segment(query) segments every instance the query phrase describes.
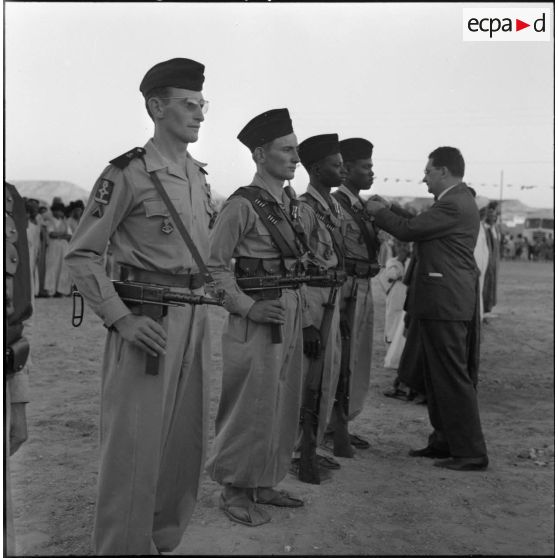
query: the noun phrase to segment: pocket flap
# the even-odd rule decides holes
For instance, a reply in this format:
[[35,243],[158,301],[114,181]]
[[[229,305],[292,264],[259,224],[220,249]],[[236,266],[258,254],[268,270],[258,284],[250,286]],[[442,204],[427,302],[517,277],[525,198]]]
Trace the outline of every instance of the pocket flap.
[[255,258],[239,257],[236,261],[236,266],[238,275],[242,277],[249,276],[257,276],[258,274],[261,259]]
[[282,271],[281,260],[277,259],[262,259],[262,265],[265,272],[270,275],[279,275]]
[[[145,213],[147,217],[152,217],[156,216],[169,217],[170,213],[166,205],[163,200],[157,199],[150,200],[146,200],[143,202]],[[179,214],[183,213],[183,209],[180,200],[176,200],[171,199],[171,201],[174,206]]]

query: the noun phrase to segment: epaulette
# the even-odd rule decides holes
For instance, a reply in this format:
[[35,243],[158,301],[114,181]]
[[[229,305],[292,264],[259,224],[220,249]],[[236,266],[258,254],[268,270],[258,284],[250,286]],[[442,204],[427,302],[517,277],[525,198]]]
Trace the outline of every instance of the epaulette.
[[122,170],[126,168],[130,163],[134,159],[143,156],[146,152],[144,148],[136,147],[131,150],[115,158],[109,162],[113,165]]

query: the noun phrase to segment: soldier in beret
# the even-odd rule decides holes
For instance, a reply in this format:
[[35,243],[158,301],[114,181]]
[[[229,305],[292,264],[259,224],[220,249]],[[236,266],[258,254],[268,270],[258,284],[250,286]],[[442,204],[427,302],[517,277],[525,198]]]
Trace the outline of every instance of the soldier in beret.
[[[341,291],[341,321],[344,328],[346,302],[355,281],[357,298],[352,322],[345,325],[351,333],[349,369],[351,370],[349,396],[349,421],[354,419],[362,412],[368,391],[371,373],[374,318],[374,311],[371,282],[371,278],[378,272],[377,263],[379,244],[376,227],[364,207],[364,203],[360,196],[360,192],[369,190],[373,184],[372,143],[363,138],[351,138],[340,141],[340,149],[346,172],[345,182],[333,195],[342,207],[341,224],[344,241],[344,261],[348,279]],[[369,442],[362,437],[353,433],[350,437],[351,444],[356,448],[365,449],[369,447]]]
[[[299,145],[298,152],[302,164],[309,174],[309,184],[306,192],[300,196],[301,204],[301,222],[308,237],[309,246],[316,260],[310,265],[318,269],[309,269],[309,275],[317,275],[321,269],[343,269],[343,242],[340,225],[341,209],[338,203],[330,194],[331,189],[340,186],[344,177],[344,168],[337,134],[323,134],[308,138]],[[320,357],[320,353],[324,351],[319,409],[318,428],[316,439],[317,445],[321,444],[333,405],[339,376],[341,341],[339,333],[339,297],[336,301],[328,339],[323,341],[320,336],[320,328],[331,288],[307,285],[304,290],[306,307],[312,323],[304,329],[304,376],[307,383],[311,361]],[[319,475],[322,480],[330,476],[329,470],[340,468],[339,463],[333,458],[318,454]],[[299,463],[296,450],[292,471],[298,471]]]
[[[165,316],[156,321],[135,307],[129,308],[118,295],[105,270],[104,256],[108,244],[127,279],[167,287],[180,292],[202,294],[205,279],[180,234],[155,186],[158,179],[202,257],[207,258],[209,243],[208,233],[213,211],[204,165],[191,157],[187,147],[197,139],[208,105],[202,93],[205,66],[191,59],[175,58],[157,64],[146,73],[140,85],[147,111],[154,124],[154,135],[143,148],[136,148],[113,160],[100,175],[72,240],[66,260],[77,288],[108,329],[102,374],[101,411],[101,451],[94,533],[94,552],[101,555],[147,555],[173,550],[179,544],[194,509],[205,453],[207,425],[207,377],[211,365],[207,308],[203,306],[170,306]],[[150,357],[157,357],[155,369],[149,370]]]
[[225,306],[229,313],[222,339],[223,368],[222,389],[216,421],[216,434],[208,469],[211,478],[223,486],[219,506],[231,520],[249,526],[258,526],[271,520],[263,505],[296,507],[304,505],[301,500],[275,488],[287,474],[298,427],[302,384],[302,304],[300,291],[288,288],[244,292],[236,281],[246,277],[284,276],[296,266],[303,252],[293,229],[289,213],[289,198],[283,188],[284,181],[292,179],[298,162],[297,141],[287,109],[275,109],[254,117],[239,133],[238,138],[251,152],[257,171],[250,185],[239,189],[226,201],[217,218],[211,237],[209,267],[219,287],[227,292]]

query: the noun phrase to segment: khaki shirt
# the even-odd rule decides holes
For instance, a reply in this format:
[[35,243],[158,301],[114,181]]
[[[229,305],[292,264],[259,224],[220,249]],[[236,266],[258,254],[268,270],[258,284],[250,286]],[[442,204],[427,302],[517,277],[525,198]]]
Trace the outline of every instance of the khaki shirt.
[[[120,169],[113,165],[107,166],[95,185],[77,229],[72,238],[66,260],[76,286],[87,302],[108,327],[130,311],[118,296],[105,270],[105,254],[109,240],[115,262],[146,270],[174,274],[194,273],[199,271],[176,226],[172,224],[168,210],[156,191],[148,172],[155,171],[179,214],[201,256],[205,261],[209,251],[208,233],[211,218],[215,212],[209,186],[206,182],[203,164],[188,156],[185,169],[167,160],[156,148],[151,139],[145,146],[145,158],[134,158],[125,169]],[[171,230],[167,234],[162,230],[170,225]],[[96,202],[95,197],[103,199],[103,203]],[[96,216],[101,206],[102,216]]]
[[[300,220],[308,238],[309,247],[313,253],[317,264],[322,267],[329,269],[337,267],[339,262],[335,251],[332,237],[325,224],[316,214],[312,207],[307,203],[305,203],[304,198],[299,198],[302,202],[300,208]],[[334,215],[327,202],[317,190],[311,185],[309,185],[306,193],[317,201],[325,212],[329,214],[334,224],[340,227],[341,208],[338,202],[333,197],[332,199],[337,215]]]
[[[217,288],[222,289],[228,294],[225,300],[225,308],[231,313],[246,317],[254,302],[250,296],[242,292],[235,281],[233,258],[244,257],[267,259],[282,258],[281,253],[273,241],[269,231],[254,209],[250,201],[241,196],[235,196],[228,199],[224,204],[218,216],[210,236],[210,253],[208,263],[208,267],[215,280]],[[264,189],[278,201],[284,211],[288,214],[290,201],[286,193],[282,190],[280,200],[260,175],[256,173],[251,183]],[[285,262],[287,267],[295,263],[293,259]]]
[[[344,240],[345,252],[345,257],[354,259],[369,260],[368,252],[360,227],[350,214],[342,207],[341,228]],[[363,209],[364,207],[360,198],[356,196],[345,186],[341,186],[337,191],[341,192],[348,196],[353,206]],[[376,233],[372,225],[373,218],[366,222],[366,225],[372,238],[376,238]]]

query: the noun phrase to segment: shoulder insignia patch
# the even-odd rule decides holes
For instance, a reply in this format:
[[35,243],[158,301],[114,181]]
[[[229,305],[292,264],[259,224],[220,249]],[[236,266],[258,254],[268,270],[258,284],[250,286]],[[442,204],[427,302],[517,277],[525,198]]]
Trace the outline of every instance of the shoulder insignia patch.
[[95,192],[94,197],[94,201],[100,204],[104,205],[108,205],[110,201],[112,194],[114,186],[114,182],[108,179],[102,178],[99,183]]
[[109,161],[111,164],[122,170],[126,168],[133,159],[141,157],[145,154],[145,148],[137,147]]

